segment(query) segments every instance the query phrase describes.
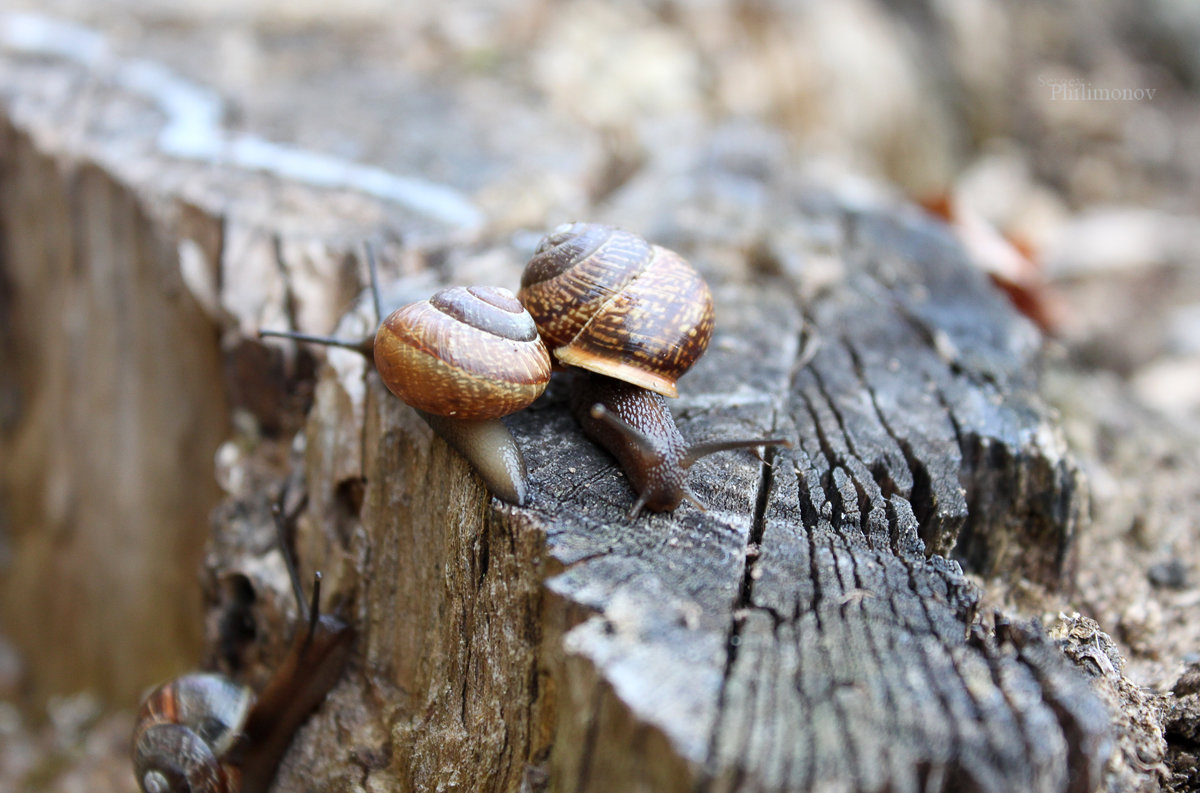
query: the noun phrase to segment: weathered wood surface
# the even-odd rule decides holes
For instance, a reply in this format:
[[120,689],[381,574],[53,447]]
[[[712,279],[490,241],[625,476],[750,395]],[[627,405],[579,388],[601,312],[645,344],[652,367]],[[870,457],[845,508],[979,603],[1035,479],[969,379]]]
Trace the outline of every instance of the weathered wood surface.
[[[6,630],[26,647],[48,643],[47,625],[55,625],[54,651],[30,666],[31,685],[40,695],[87,687],[126,698],[144,687],[147,669],[165,675],[199,650],[199,591],[174,588],[180,570],[196,570],[203,550],[209,511],[220,494],[211,474],[214,450],[228,432],[214,328],[185,290],[168,242],[147,213],[149,208],[102,169],[88,164],[64,174],[59,161],[5,120],[0,120],[0,230],[3,242],[5,396],[8,409],[0,449],[0,474],[4,481],[5,544],[18,561],[0,583],[0,606]],[[161,626],[157,632],[126,631],[130,623]],[[107,608],[93,611],[79,604],[104,602]],[[191,410],[186,406],[207,403],[218,409]],[[190,486],[180,486],[179,477],[193,476]]]
[[[965,789],[1090,789],[1102,760],[1103,713],[1078,687],[1059,690],[1053,668],[985,643],[970,643],[974,595],[954,563],[924,555],[920,535],[947,550],[962,525],[997,535],[1020,514],[1053,529],[1052,541],[1032,567],[1047,577],[1057,572],[1079,500],[1078,479],[1031,400],[1026,374],[1037,344],[1032,334],[961,262],[946,238],[916,218],[911,224],[832,207],[794,216],[792,229],[829,224],[842,229],[844,244],[831,252],[844,269],[801,306],[786,296],[805,285],[766,277],[719,300],[720,330],[709,358],[688,380],[681,411],[685,434],[722,435],[775,426],[799,439],[797,452],[774,454],[768,467],[731,455],[692,476],[711,510],[628,526],[618,515],[629,496],[603,457],[569,448],[536,466],[553,483],[545,515],[550,553],[569,568],[549,585],[556,597],[598,612],[566,635],[568,679],[584,673],[590,685],[571,684],[567,712],[590,716],[563,723],[560,743],[582,747],[552,757],[552,775],[567,789],[605,789],[622,768],[632,784],[672,766],[612,709],[632,711],[633,722],[663,732],[690,772],[673,779],[680,789],[713,777],[716,789],[922,789],[927,782]],[[531,431],[530,449],[553,449],[553,438],[571,438],[571,426],[536,418],[513,422]],[[963,466],[975,446],[997,449],[1000,465]],[[1025,492],[1003,484],[1024,479],[1041,482]],[[561,459],[576,460],[577,473],[561,475]],[[995,505],[976,518],[966,505]],[[1040,502],[1066,508],[1038,516]]]
[[[702,249],[688,252],[715,284],[719,323],[709,355],[683,380],[677,415],[690,439],[782,432],[798,442],[793,452],[718,455],[697,465],[690,482],[709,508],[626,520],[632,494],[608,457],[585,441],[568,415],[559,383],[538,404],[508,421],[529,458],[534,490],[527,510],[491,505],[463,463],[383,390],[355,356],[332,352],[306,433],[309,489],[316,526],[344,523],[346,507],[336,496],[363,479],[363,531],[351,544],[352,580],[364,624],[361,652],[370,675],[365,702],[385,703],[392,740],[388,771],[416,790],[450,778],[465,789],[515,789],[524,778],[545,776],[552,790],[966,789],[1092,790],[1111,748],[1106,711],[1048,641],[1032,632],[1014,643],[985,636],[975,613],[976,593],[953,561],[926,552],[926,543],[948,551],[961,534],[976,533],[970,556],[988,567],[1058,583],[1085,492],[1032,388],[1040,339],[965,262],[945,230],[914,212],[851,209],[831,198],[799,193],[780,196],[791,209],[786,258],[767,235],[742,277],[714,268]],[[815,287],[795,263],[817,254],[835,265]],[[340,750],[351,760],[356,743],[339,738]],[[309,558],[337,558],[328,545]],[[826,247],[802,247],[819,236]]]
[[[289,457],[290,389],[303,385],[311,353],[252,340],[261,324],[324,330],[361,284],[360,241],[373,238],[399,293],[481,278],[512,286],[534,236],[487,232],[473,237],[408,205],[380,203],[348,188],[329,215],[330,195],[269,174],[166,157],[151,144],[125,161],[106,149],[81,166],[51,133],[73,107],[66,88],[42,96],[3,129],[4,262],[14,305],[32,305],[15,272],[37,272],[44,259],[20,246],[46,247],[59,228],[90,227],[73,215],[45,228],[19,212],[30,194],[89,213],[116,206],[140,232],[114,235],[119,255],[99,258],[78,244],[54,259],[84,272],[111,258],[119,284],[142,245],[187,312],[203,311],[212,332],[179,334],[190,354],[221,362],[225,409],[257,431],[239,431],[218,456],[218,480],[231,496],[218,513],[206,568],[208,661],[258,683],[285,646],[286,585],[271,543],[267,507],[293,466],[302,469],[309,502],[296,539],[304,568],[325,570],[327,601],[354,620],[361,636],[347,677],[300,735],[281,773],[281,788],[646,790],[1093,790],[1109,745],[1108,719],[1082,675],[1038,632],[1011,626],[991,635],[976,612],[977,594],[948,552],[984,572],[1062,584],[1085,493],[1035,389],[1039,338],[966,263],[944,227],[896,203],[868,206],[807,186],[759,158],[756,138],[709,139],[681,172],[664,176],[647,168],[595,212],[681,250],[711,278],[719,325],[710,352],[681,385],[680,424],[689,439],[783,431],[798,443],[793,451],[717,455],[697,465],[691,483],[711,509],[625,520],[632,495],[609,458],[584,440],[568,416],[560,388],[509,422],[529,456],[535,501],[524,511],[491,502],[466,466],[349,354],[330,352],[317,378],[313,409]],[[195,486],[152,483],[134,488],[133,525],[107,520],[66,556],[81,565],[128,529],[136,559],[97,583],[115,620],[131,620],[121,603],[137,601],[168,610],[168,625],[185,618],[162,589],[190,589],[188,560],[165,581],[136,576],[168,553],[142,543],[171,509],[152,509],[161,493],[194,492]],[[195,417],[205,389],[167,369],[164,394],[139,406],[175,404],[165,415]],[[80,641],[112,654],[112,627],[85,628],[92,612],[82,611]],[[28,604],[56,588],[39,583],[36,596],[5,581],[5,603]],[[114,103],[132,103],[119,86],[91,87]],[[24,462],[25,471],[47,479],[55,465]],[[24,162],[44,175],[24,182],[12,176]],[[368,329],[361,312],[342,324],[348,334]],[[107,466],[107,457],[70,479],[73,485]],[[36,521],[13,522],[37,544]],[[158,674],[131,652],[130,668]]]
[[[0,555],[15,560],[0,578],[0,612],[7,635],[32,651],[24,687],[36,703],[56,694],[87,689],[109,702],[129,702],[153,682],[193,664],[202,646],[200,594],[194,584],[210,533],[209,513],[224,495],[237,490],[238,448],[295,428],[307,399],[304,364],[271,356],[253,336],[261,324],[316,323],[341,311],[359,287],[327,251],[384,222],[403,229],[410,243],[459,233],[463,201],[441,186],[383,175],[327,159],[223,128],[218,97],[156,64],[116,55],[98,33],[56,20],[5,14],[0,20],[0,321],[2,431],[0,435]],[[360,187],[367,182],[399,194],[386,201]],[[181,150],[171,136],[182,131],[196,151]]]

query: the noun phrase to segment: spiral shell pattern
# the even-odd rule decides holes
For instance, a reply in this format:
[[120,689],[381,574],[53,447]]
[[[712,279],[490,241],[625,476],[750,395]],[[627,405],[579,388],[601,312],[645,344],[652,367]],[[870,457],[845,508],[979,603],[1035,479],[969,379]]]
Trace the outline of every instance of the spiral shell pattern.
[[713,327],[712,296],[702,277],[677,253],[649,243],[636,234],[597,224],[578,223],[561,226],[544,238],[524,271],[518,298],[534,318],[542,337],[560,363],[607,375],[670,397],[678,396],[675,382],[707,349]]
[[145,793],[232,793],[240,788],[240,776],[237,769],[224,763],[224,756],[242,735],[242,729],[255,698],[251,691],[220,676],[209,674],[194,674],[178,678],[158,688],[143,703],[133,738],[135,770],[139,785]]
[[375,338],[374,361],[385,385],[404,402],[428,413],[459,418],[488,419],[507,415],[530,405],[544,390],[550,378],[550,359],[533,320],[509,290],[491,287],[454,287],[436,292],[431,298],[398,309],[383,321]]

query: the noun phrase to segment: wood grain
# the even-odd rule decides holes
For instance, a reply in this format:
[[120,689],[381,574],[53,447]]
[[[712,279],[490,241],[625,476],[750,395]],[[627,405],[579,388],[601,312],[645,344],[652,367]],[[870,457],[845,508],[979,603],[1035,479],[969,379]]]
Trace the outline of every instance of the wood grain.
[[[784,433],[796,443],[791,451],[719,453],[696,464],[689,481],[708,509],[624,518],[634,496],[609,456],[585,440],[569,416],[561,383],[508,423],[527,454],[534,490],[529,509],[491,501],[465,463],[383,388],[358,355],[331,350],[312,380],[313,352],[253,338],[261,325],[325,332],[363,284],[362,242],[372,240],[401,293],[481,274],[511,288],[531,247],[504,229],[468,229],[421,204],[310,184],[287,172],[164,154],[153,124],[116,149],[64,150],[54,131],[77,111],[69,85],[89,83],[97,107],[138,120],[160,109],[113,78],[94,82],[81,64],[25,59],[20,74],[46,90],[36,108],[0,126],[5,349],[19,351],[4,375],[20,396],[3,434],[6,521],[20,572],[4,578],[5,628],[32,649],[45,616],[70,622],[57,662],[31,655],[44,692],[91,683],[121,697],[196,654],[185,608],[167,592],[195,592],[193,573],[205,540],[206,661],[253,683],[261,681],[286,648],[288,590],[270,536],[269,506],[284,486],[308,496],[295,541],[305,573],[325,572],[327,606],[354,621],[359,637],[347,676],[299,734],[280,772],[279,789],[617,790],[1088,791],[1098,786],[1112,739],[1108,715],[1085,678],[1037,628],[978,614],[979,593],[963,571],[1069,587],[1074,536],[1083,518],[1087,491],[1036,391],[1041,337],[973,270],[944,226],[897,202],[871,206],[776,175],[775,165],[734,173],[709,164],[667,178],[648,169],[619,184],[594,211],[684,251],[713,284],[717,323],[709,354],[681,382],[676,417],[689,440]],[[363,335],[374,322],[360,309],[341,321],[341,335]],[[219,480],[226,493],[208,536],[204,517]],[[769,212],[743,200],[747,180],[771,197]],[[84,140],[98,139],[99,112],[73,127]],[[695,223],[718,204],[733,208],[722,223]],[[632,211],[651,181],[656,213]],[[122,669],[109,685],[88,664]]]

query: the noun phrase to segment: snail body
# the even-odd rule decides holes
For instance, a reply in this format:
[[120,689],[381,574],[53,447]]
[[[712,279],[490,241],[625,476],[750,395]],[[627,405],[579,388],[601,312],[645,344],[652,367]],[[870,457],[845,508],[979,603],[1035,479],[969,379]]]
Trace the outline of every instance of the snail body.
[[[263,336],[281,336],[354,349],[371,359],[387,389],[415,409],[427,424],[470,462],[491,493],[508,503],[524,504],[528,493],[528,476],[519,447],[499,418],[528,406],[543,392],[550,378],[551,360],[531,317],[509,290],[497,287],[476,286],[444,288],[426,300],[406,305],[384,318],[374,336],[354,341],[276,331],[259,331]],[[372,264],[372,287],[378,292]]]
[[604,376],[579,373],[569,389],[571,412],[588,437],[607,450],[620,464],[638,497],[629,515],[634,518],[643,507],[658,512],[674,510],[685,498],[694,498],[686,484],[686,475],[690,462],[685,463],[688,448],[662,396],[655,392]]
[[529,493],[528,472],[520,449],[508,428],[498,419],[469,419],[448,417],[417,410],[418,415],[451,447],[467,460],[491,493],[503,501],[520,506],[525,504]]
[[578,375],[570,390],[571,411],[586,435],[617,459],[638,497],[628,515],[632,520],[644,508],[657,512],[674,511],[685,499],[704,511],[705,506],[687,485],[687,473],[694,463],[707,455],[726,450],[790,444],[786,439],[730,439],[689,445],[680,433],[665,400],[660,394],[612,378],[590,374]]
[[318,614],[320,573],[316,578],[311,605],[304,602],[294,562],[284,544],[284,555],[305,627],[297,632],[282,662],[261,694],[224,676],[210,673],[190,673],[161,685],[148,695],[140,708],[133,737],[133,762],[138,785],[144,793],[266,793],[295,731],[324,698],[339,677],[348,658],[354,630],[336,616]]
[[687,471],[697,459],[717,451],[768,445],[789,445],[785,439],[732,440],[689,446],[679,432],[664,397],[677,397],[676,381],[706,350],[714,327],[711,292],[701,276],[678,254],[645,241],[635,234],[599,224],[577,223],[560,226],[542,240],[524,271],[518,298],[526,306],[559,365],[586,370],[575,374],[570,386],[571,410],[586,435],[616,457],[638,496],[629,517],[636,517],[643,508],[659,512],[675,510],[685,498],[703,510],[704,506],[686,485]]

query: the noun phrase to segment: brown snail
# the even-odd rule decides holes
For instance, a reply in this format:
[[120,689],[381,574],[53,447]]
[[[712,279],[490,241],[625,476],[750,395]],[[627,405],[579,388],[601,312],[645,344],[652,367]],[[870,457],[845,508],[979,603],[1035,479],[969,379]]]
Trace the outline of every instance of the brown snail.
[[133,737],[133,761],[140,790],[149,793],[266,793],[296,729],[324,698],[339,677],[348,658],[354,630],[336,616],[319,614],[320,573],[316,573],[311,604],[306,604],[294,560],[283,537],[282,521],[276,508],[276,523],[282,550],[304,627],[298,630],[283,661],[261,693],[256,696],[251,689],[219,674],[197,673],[182,676],[158,687],[142,702]]
[[700,275],[677,253],[649,243],[636,234],[599,224],[574,223],[558,227],[543,239],[523,272],[518,298],[533,318],[544,341],[560,364],[589,370],[671,397],[677,396],[675,381],[705,352],[713,331],[713,308],[710,290]]
[[542,240],[524,271],[517,299],[528,309],[559,364],[588,370],[573,377],[570,400],[573,414],[588,436],[609,451],[619,462],[638,495],[629,517],[636,517],[644,506],[653,511],[672,511],[686,498],[703,510],[704,506],[686,485],[687,469],[699,458],[718,451],[768,445],[790,445],[785,439],[733,440],[687,446],[662,396],[677,396],[676,381],[705,352],[713,330],[712,296],[702,277],[679,254],[649,243],[635,234],[605,225],[577,223],[560,226]]
[[[499,419],[529,405],[543,392],[550,378],[550,358],[532,319],[509,290],[497,287],[475,286],[442,289],[428,299],[401,307],[382,320],[375,335],[361,340],[347,340],[278,331],[260,331],[261,336],[278,336],[354,349],[373,361],[387,389],[411,406],[446,441],[469,461],[492,494],[509,503],[524,505],[528,492],[528,476],[522,456],[513,436]],[[377,316],[381,314],[373,256],[369,256]]]

